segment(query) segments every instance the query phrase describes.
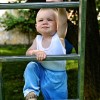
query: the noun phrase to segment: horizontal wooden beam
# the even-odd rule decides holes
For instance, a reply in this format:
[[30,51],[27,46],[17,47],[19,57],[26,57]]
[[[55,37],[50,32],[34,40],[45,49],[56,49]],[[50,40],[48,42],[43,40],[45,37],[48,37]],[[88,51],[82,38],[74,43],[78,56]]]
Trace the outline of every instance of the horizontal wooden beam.
[[45,8],[63,8],[66,7],[64,8],[73,7],[79,7],[79,2],[50,2],[52,3],[44,2],[40,2],[36,3],[0,3],[0,9],[32,9]]
[[[18,62],[23,61],[36,61],[36,56],[0,56],[0,62],[14,62],[12,61],[16,62],[14,61],[20,61]],[[47,58],[43,61],[50,61],[63,60],[78,60],[80,57],[80,55],[76,54],[69,54],[67,55],[59,55],[57,56],[53,55],[47,56]]]

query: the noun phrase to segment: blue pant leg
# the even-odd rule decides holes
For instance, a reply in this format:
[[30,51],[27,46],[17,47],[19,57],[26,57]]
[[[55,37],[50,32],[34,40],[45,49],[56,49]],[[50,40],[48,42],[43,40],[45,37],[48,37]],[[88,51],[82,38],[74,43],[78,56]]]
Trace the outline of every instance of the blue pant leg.
[[24,72],[24,78],[25,82],[23,90],[24,96],[25,97],[28,93],[33,91],[38,97],[40,90],[40,76],[42,75],[40,75],[42,72],[42,68],[40,64],[35,62],[31,62],[29,63],[28,64]]
[[59,70],[59,72],[47,70],[45,70],[45,75],[43,79],[41,80],[42,82],[41,83],[41,87],[42,93],[44,97],[44,100],[67,100],[68,96],[67,83],[67,76],[66,71],[62,71],[60,72]]

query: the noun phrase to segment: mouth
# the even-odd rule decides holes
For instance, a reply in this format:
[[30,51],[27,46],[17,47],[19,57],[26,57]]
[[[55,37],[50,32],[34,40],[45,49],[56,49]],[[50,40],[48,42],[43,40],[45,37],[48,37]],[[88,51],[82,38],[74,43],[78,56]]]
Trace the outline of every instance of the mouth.
[[48,28],[50,27],[44,26],[41,28]]
[[42,26],[42,28],[50,28],[47,26]]

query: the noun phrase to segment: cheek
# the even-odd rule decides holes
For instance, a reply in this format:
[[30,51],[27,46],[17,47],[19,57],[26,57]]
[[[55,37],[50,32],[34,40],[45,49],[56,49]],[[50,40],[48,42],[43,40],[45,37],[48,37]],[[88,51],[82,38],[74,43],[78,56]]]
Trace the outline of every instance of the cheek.
[[37,31],[39,29],[40,25],[38,23],[36,26]]
[[39,26],[37,24],[36,29],[38,33],[39,31]]

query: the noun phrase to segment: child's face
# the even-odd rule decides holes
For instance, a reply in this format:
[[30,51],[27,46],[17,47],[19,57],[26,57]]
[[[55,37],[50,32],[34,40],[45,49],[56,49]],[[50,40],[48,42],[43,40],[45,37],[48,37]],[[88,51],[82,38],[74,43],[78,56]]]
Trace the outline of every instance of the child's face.
[[56,17],[57,19],[55,12],[51,9],[47,9],[49,10],[43,9],[45,10],[40,10],[37,15],[36,20],[36,26],[37,32],[38,32],[43,35],[51,35],[55,34],[55,33],[57,30],[57,26]]

